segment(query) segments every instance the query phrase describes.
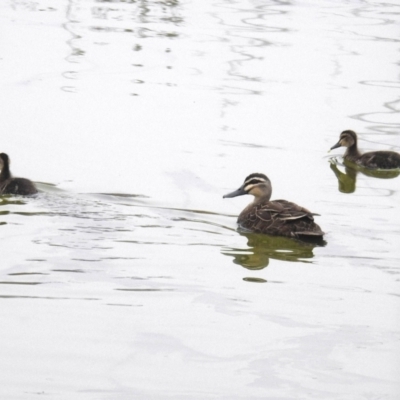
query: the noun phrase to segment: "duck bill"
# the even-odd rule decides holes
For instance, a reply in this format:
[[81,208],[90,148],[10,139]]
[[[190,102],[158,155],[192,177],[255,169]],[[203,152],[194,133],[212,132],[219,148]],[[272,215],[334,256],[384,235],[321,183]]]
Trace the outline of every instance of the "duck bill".
[[230,198],[239,196],[247,194],[244,189],[243,187],[240,188],[234,191],[223,196],[223,198]]
[[335,145],[330,148],[330,150],[337,149],[335,148],[341,147],[341,145],[340,140],[339,142],[335,144]]

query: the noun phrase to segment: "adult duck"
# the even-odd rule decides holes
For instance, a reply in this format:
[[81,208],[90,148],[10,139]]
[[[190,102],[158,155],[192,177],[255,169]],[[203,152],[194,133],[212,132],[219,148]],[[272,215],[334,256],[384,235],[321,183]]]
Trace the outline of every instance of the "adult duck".
[[322,239],[324,234],[320,227],[314,221],[314,214],[308,210],[294,203],[284,200],[278,200],[270,201],[272,193],[272,187],[271,182],[266,175],[259,173],[254,173],[249,175],[239,189],[222,197],[229,198],[249,194],[254,196],[254,201],[245,208],[240,214],[237,221],[239,228],[252,232],[301,239]]

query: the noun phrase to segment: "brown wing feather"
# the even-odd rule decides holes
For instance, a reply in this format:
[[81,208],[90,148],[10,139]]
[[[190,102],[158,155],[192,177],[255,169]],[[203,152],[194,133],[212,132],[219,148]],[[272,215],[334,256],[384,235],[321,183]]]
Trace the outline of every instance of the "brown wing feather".
[[252,204],[245,209],[239,216],[238,223],[241,227],[254,232],[274,235],[291,237],[308,236],[323,236],[323,233],[318,225],[314,221],[313,214],[308,210],[294,203],[284,200],[276,200],[258,204]]
[[363,154],[360,158],[358,162],[363,165],[369,168],[391,169],[400,168],[400,154],[392,151],[376,151],[374,152],[368,152]]

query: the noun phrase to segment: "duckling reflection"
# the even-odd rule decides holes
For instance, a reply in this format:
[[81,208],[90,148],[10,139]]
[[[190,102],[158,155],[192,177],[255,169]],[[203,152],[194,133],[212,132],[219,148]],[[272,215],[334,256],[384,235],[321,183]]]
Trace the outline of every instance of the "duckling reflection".
[[338,181],[338,190],[343,193],[351,193],[355,192],[356,188],[357,175],[359,172],[367,176],[376,178],[381,179],[391,179],[396,177],[400,175],[400,170],[373,170],[361,167],[345,159],[343,165],[345,169],[343,173],[338,167],[338,163],[336,159],[330,159],[330,168],[334,173]]
[[251,270],[259,270],[268,266],[270,258],[283,261],[302,262],[311,262],[306,259],[314,258],[313,250],[314,248],[325,244],[325,242],[321,243],[303,242],[280,236],[273,236],[262,234],[238,232],[240,235],[247,238],[247,244],[248,248],[226,248],[222,250],[222,254],[233,257],[233,263],[240,265],[245,268]]
[[354,169],[347,166],[345,168],[345,172],[343,172],[338,168],[336,160],[330,159],[330,168],[334,173],[338,181],[338,190],[343,193],[351,193],[355,192],[356,188],[356,181],[357,171]]

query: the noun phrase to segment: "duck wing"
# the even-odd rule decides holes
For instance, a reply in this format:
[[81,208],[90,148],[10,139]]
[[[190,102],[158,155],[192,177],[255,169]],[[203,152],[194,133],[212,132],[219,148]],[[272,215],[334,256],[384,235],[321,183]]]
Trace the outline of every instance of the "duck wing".
[[369,152],[365,153],[360,157],[359,162],[364,166],[368,168],[393,169],[400,168],[400,154],[392,151],[375,151],[373,152]]
[[263,204],[256,208],[256,214],[260,219],[265,220],[274,219],[282,221],[297,220],[303,218],[307,218],[313,221],[313,215],[317,215],[312,213],[308,210],[294,203],[284,200],[275,200]]
[[238,222],[241,227],[254,232],[274,235],[291,237],[308,236],[318,236],[323,237],[323,233],[320,228],[314,221],[314,214],[308,210],[294,203],[284,200],[275,200],[260,204],[254,205],[243,212],[239,217]]
[[30,195],[35,194],[38,192],[36,188],[33,183],[29,180],[24,178],[12,178],[7,181],[0,184],[0,194],[24,195]]

